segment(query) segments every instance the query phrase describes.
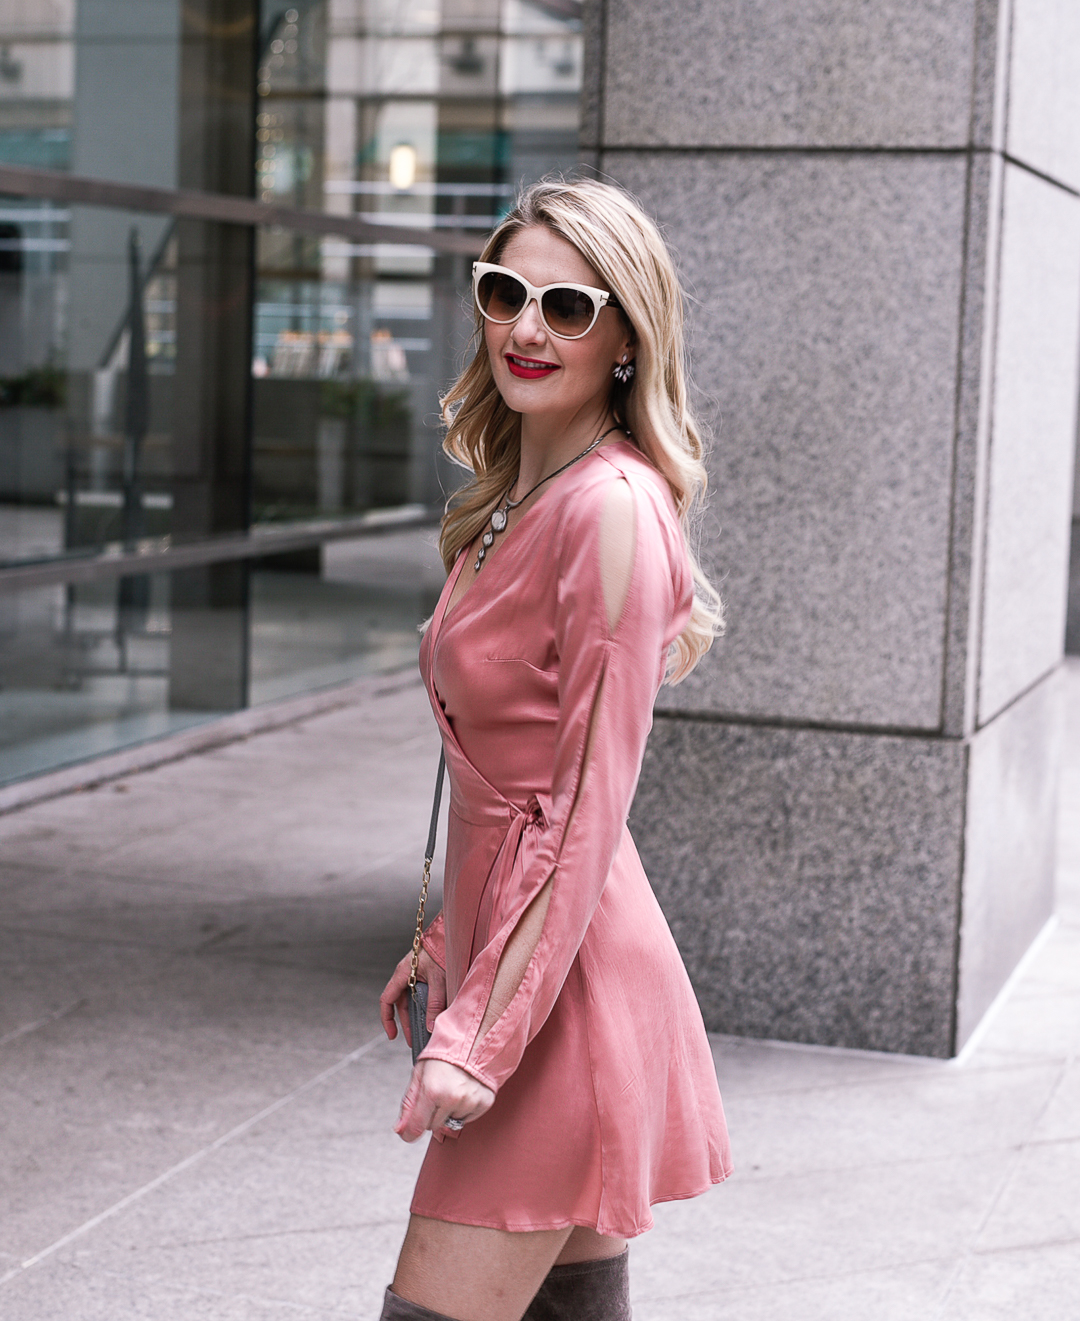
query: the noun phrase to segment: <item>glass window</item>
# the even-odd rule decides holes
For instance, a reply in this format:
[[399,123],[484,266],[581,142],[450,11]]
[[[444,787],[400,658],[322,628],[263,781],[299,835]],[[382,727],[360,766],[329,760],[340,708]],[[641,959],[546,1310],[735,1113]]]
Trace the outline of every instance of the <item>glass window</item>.
[[[322,0],[275,12],[261,31],[256,144],[260,196],[399,226],[486,233],[504,214],[518,185],[551,171],[575,166],[581,63],[581,5],[567,0]],[[437,504],[456,476],[439,458],[438,395],[457,371],[471,328],[467,259],[397,242],[359,243],[264,233],[258,243],[255,345],[254,506],[256,520],[277,520],[409,503]]]
[[[468,256],[446,250],[433,235],[473,235],[477,248],[523,181],[575,166],[581,55],[580,4],[568,0],[318,0],[264,7],[246,0],[0,0],[0,166],[27,166],[110,182],[231,196],[394,228],[358,239],[312,232],[285,215],[281,224],[234,223],[104,205],[0,195],[0,782],[93,754],[241,707],[411,662],[444,574],[434,547],[434,519],[459,473],[440,456],[439,394],[459,369],[472,331]],[[88,576],[69,567],[92,557],[205,547],[187,567],[122,575],[103,561]],[[234,558],[228,539],[299,530],[300,543],[281,553]],[[342,537],[369,518],[428,518],[428,524],[372,537]],[[27,585],[27,565],[60,565]]]

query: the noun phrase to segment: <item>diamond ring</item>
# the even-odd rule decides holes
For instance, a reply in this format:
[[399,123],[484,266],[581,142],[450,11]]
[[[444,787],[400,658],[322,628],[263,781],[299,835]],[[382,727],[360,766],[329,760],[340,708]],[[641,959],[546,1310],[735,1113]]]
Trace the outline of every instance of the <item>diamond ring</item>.
[[444,1127],[452,1131],[457,1132],[463,1129],[465,1121],[454,1117],[449,1117],[444,1122]]

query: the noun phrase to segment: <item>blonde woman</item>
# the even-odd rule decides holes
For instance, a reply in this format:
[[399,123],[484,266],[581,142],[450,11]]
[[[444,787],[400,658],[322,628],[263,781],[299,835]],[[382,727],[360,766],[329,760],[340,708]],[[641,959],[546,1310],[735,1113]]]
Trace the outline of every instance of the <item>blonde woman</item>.
[[[719,603],[685,543],[685,521],[704,484],[700,442],[688,409],[682,347],[682,296],[671,259],[655,226],[621,189],[587,180],[530,187],[494,233],[473,272],[479,348],[445,400],[446,451],[474,474],[444,519],[440,546],[450,575],[422,645],[421,667],[445,746],[451,790],[443,912],[426,931],[420,976],[428,981],[430,1038],[406,1091],[396,1131],[408,1142],[432,1132],[383,1318],[469,1321],[622,1321],[630,1316],[626,1241],[652,1227],[651,1204],[697,1195],[729,1174],[727,1135],[708,1042],[688,977],[626,827],[658,687],[690,672],[720,627]],[[387,1036],[396,1036],[395,1007],[407,1032],[407,957],[383,991],[382,1010]]]

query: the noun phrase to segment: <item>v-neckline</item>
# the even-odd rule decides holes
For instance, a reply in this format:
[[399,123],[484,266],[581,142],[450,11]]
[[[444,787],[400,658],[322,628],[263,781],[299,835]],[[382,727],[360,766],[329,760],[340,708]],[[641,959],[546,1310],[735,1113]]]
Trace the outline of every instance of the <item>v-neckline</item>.
[[[478,582],[482,569],[474,574],[473,580],[457,600],[453,601],[454,593],[477,537],[459,552],[458,562],[451,573],[451,583],[446,606],[439,621],[439,633],[450,619],[456,617],[465,600],[471,595]],[[553,490],[558,489],[558,479],[529,507],[515,524],[500,535],[503,539],[498,554],[492,557],[491,563],[499,560],[506,552],[507,546],[514,543],[516,533],[529,519],[536,509],[541,507]],[[581,461],[581,465],[610,446],[601,445]],[[612,442],[612,447],[623,442],[617,440]]]

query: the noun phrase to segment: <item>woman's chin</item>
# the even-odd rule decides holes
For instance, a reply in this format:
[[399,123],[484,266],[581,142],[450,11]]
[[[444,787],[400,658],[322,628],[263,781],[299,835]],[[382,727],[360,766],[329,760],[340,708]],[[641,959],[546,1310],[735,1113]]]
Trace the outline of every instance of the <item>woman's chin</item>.
[[554,418],[571,418],[590,407],[595,399],[599,408],[604,408],[605,392],[602,384],[600,391],[591,393],[586,389],[568,390],[566,381],[557,382],[552,378],[529,381],[520,380],[507,373],[496,374],[496,384],[505,403],[513,411],[523,415],[536,416],[548,415]]
[[556,389],[546,388],[550,386],[550,378],[531,381],[520,380],[507,373],[504,379],[497,380],[497,384],[504,401],[513,411],[525,414],[559,413],[565,410],[565,404],[561,399],[562,392]]

